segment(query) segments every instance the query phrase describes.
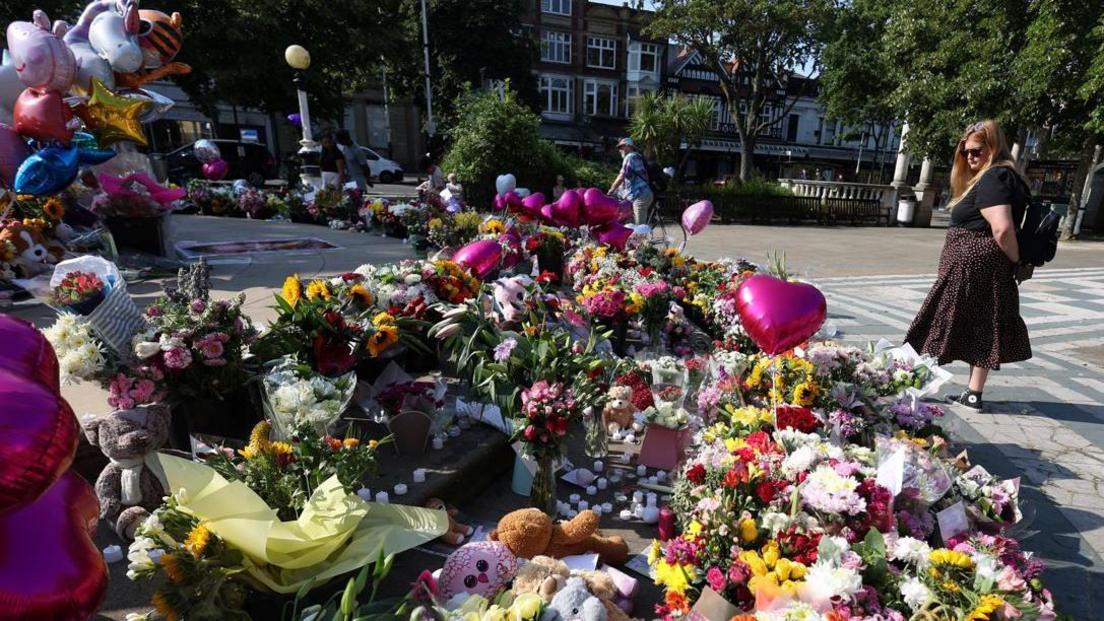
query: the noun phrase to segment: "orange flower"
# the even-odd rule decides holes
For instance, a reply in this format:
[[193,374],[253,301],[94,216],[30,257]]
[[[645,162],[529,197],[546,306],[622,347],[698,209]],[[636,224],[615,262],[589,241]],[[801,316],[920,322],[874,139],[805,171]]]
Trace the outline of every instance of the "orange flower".
[[348,295],[359,302],[363,306],[371,306],[374,302],[374,297],[363,285],[357,284],[348,289]]
[[344,439],[343,444],[345,448],[356,448],[360,443],[359,439],[350,437]]
[[683,593],[672,591],[667,591],[665,598],[665,605],[673,612],[680,612],[685,614],[690,611],[690,606],[687,598]]
[[160,561],[164,573],[171,583],[181,585],[185,580],[184,572],[180,564],[181,562],[180,558],[175,553],[166,553],[161,556]]
[[367,340],[366,346],[371,357],[377,357],[383,352],[399,341],[398,327],[390,324],[378,325],[376,332]]

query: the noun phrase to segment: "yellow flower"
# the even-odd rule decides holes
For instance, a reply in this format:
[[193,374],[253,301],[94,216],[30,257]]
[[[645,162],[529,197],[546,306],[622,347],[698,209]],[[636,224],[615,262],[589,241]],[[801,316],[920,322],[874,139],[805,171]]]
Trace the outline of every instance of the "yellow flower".
[[282,289],[281,296],[290,306],[295,307],[300,298],[302,291],[301,284],[298,275],[291,275],[286,278],[283,284]]
[[177,585],[182,584],[186,578],[182,567],[180,558],[174,553],[165,553],[160,557],[160,561],[162,568],[170,582]]
[[378,327],[384,325],[390,325],[395,323],[395,318],[388,313],[384,312],[380,312],[373,317],[372,322],[373,325]]
[[374,302],[374,297],[363,285],[357,284],[351,287],[348,291],[348,295],[356,300],[363,306],[371,306]]
[[703,525],[696,520],[692,520],[689,524],[685,533],[690,536],[695,538],[699,536],[703,529]]
[[967,554],[953,550],[942,548],[931,551],[929,556],[930,562],[935,566],[945,565],[965,569],[972,569],[974,566],[974,560]]
[[368,338],[366,345],[371,357],[376,357],[396,343],[399,338],[399,331],[397,326],[388,324],[378,326],[376,332]]
[[501,220],[495,219],[489,219],[481,224],[480,229],[480,233],[485,234],[492,234],[497,235],[503,233],[505,230],[505,225]]
[[808,406],[812,405],[817,395],[817,390],[815,384],[811,384],[807,382],[801,382],[794,387],[793,400],[796,405],[804,406]]
[[440,218],[431,218],[428,223],[428,229],[434,229],[439,228],[443,226],[443,220]]
[[769,571],[767,565],[761,556],[757,553],[753,551],[745,551],[740,553],[740,558],[749,568],[753,575],[758,576],[766,575]]
[[654,566],[659,558],[662,551],[660,542],[657,540],[653,540],[648,550],[647,555],[648,562],[650,566]]
[[357,448],[360,444],[360,439],[352,437],[346,437],[343,442],[343,446],[346,448]]
[[740,540],[744,543],[750,543],[756,540],[758,536],[758,528],[754,519],[749,517],[744,517],[739,523],[738,527]]
[[368,448],[371,450],[375,450],[379,445],[379,441],[374,439],[373,440],[369,440],[368,444]]
[[1002,608],[1006,602],[999,596],[990,594],[983,596],[977,606],[965,617],[965,621],[990,621],[992,614]]
[[769,540],[762,548],[761,552],[763,560],[769,568],[773,568],[781,557],[781,553],[777,541],[773,540]]
[[269,448],[271,453],[274,457],[289,456],[293,454],[294,452],[292,445],[286,442],[272,442]]
[[65,210],[62,201],[56,197],[48,198],[43,206],[43,211],[50,220],[57,222],[63,218]]
[[184,546],[196,559],[201,558],[210,542],[211,534],[209,530],[204,524],[200,523],[193,528],[185,540]]
[[164,617],[167,621],[177,621],[180,617],[176,610],[169,602],[164,593],[159,591],[154,593],[151,599],[151,603],[159,614]]
[[960,587],[955,583],[949,580],[942,583],[942,588],[947,591],[952,593],[956,593],[960,591]]
[[518,596],[509,608],[515,620],[520,621],[535,620],[544,606],[541,596],[535,593],[525,593]]
[[309,300],[315,300],[319,298],[328,301],[332,298],[332,294],[327,283],[319,279],[311,281],[306,290],[306,295]]
[[668,564],[665,560],[661,560],[656,564],[655,575],[655,584],[666,587],[668,592],[684,593],[689,585],[688,571],[692,570],[693,566],[688,566]]

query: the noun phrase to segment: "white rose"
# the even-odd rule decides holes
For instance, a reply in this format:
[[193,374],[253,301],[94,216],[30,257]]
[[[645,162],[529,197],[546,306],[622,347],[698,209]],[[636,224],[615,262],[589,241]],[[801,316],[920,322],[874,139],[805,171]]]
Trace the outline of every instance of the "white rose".
[[161,349],[160,343],[150,342],[140,342],[135,344],[134,349],[136,355],[141,359],[145,359],[156,355]]
[[931,592],[917,577],[911,577],[899,583],[899,587],[906,604],[914,611],[920,610],[931,598]]

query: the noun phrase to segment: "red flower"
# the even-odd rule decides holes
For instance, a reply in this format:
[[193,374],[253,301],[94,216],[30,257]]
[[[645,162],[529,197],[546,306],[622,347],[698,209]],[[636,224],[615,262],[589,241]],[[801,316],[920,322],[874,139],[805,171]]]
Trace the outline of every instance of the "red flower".
[[341,450],[343,445],[341,440],[331,436],[325,436],[324,441],[329,448],[333,451],[336,452]]
[[423,570],[412,586],[411,599],[416,602],[424,604],[428,604],[433,602],[433,598],[437,595],[438,589],[438,583],[429,570]]
[[340,338],[324,335],[315,335],[312,341],[312,350],[315,370],[324,375],[329,376],[341,375],[351,370],[356,363],[356,357],[349,344]]
[[342,279],[345,283],[359,282],[365,278],[363,276],[357,273],[353,272],[347,272],[340,275]]
[[741,463],[733,466],[726,474],[723,481],[723,486],[730,489],[734,489],[743,483],[747,483],[749,479],[747,469],[745,465]]
[[567,431],[567,419],[561,416],[551,416],[547,422],[548,429],[557,436],[564,436]]
[[706,472],[704,465],[700,464],[696,464],[686,472],[685,476],[688,480],[696,485],[702,484],[705,480]]
[[523,436],[527,441],[532,442],[536,440],[537,436],[537,431],[536,426],[530,425],[525,428],[523,432]]
[[757,431],[748,435],[745,441],[751,447],[760,453],[764,453],[769,452],[772,443],[768,434],[762,431]]
[[785,481],[773,481],[768,480],[759,482],[756,486],[755,491],[756,496],[762,503],[767,504],[773,501],[777,495],[785,489],[786,485]]
[[535,281],[539,284],[552,284],[560,281],[560,277],[553,272],[549,271],[542,271]]
[[781,429],[792,428],[805,433],[810,433],[817,430],[821,427],[821,423],[809,408],[789,405],[783,405],[778,407],[776,417],[776,428]]

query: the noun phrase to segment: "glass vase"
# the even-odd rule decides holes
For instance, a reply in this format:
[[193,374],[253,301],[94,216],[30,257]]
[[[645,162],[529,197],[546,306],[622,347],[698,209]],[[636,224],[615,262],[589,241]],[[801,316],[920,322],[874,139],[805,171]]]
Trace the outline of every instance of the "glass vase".
[[587,418],[584,423],[585,431],[584,447],[585,453],[588,457],[596,459],[601,459],[607,456],[608,452],[608,432],[601,412]]
[[652,365],[652,391],[655,404],[658,409],[664,409],[677,410],[683,406],[688,386],[689,374],[685,366],[659,364],[658,362]]
[[548,515],[553,516],[557,515],[556,506],[556,490],[555,461],[552,455],[541,455],[537,460],[537,468],[534,474],[530,494],[530,505],[539,509]]

